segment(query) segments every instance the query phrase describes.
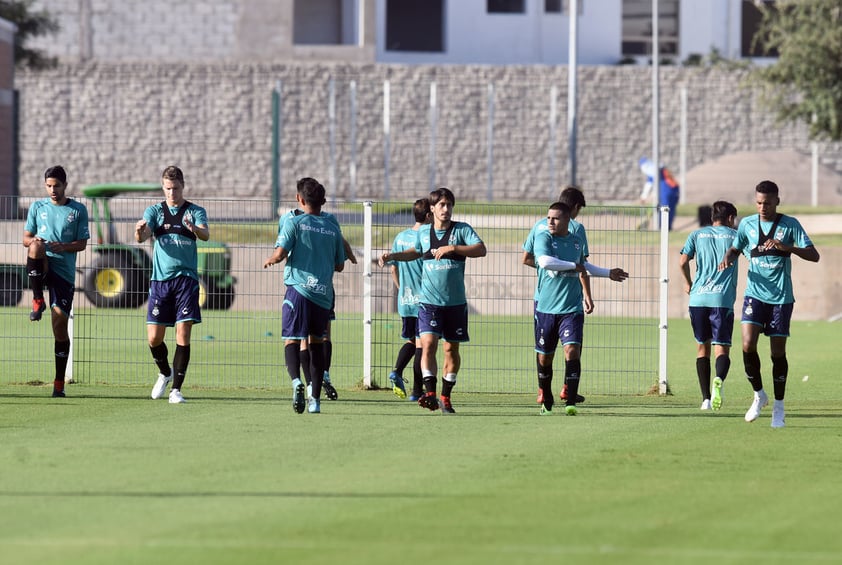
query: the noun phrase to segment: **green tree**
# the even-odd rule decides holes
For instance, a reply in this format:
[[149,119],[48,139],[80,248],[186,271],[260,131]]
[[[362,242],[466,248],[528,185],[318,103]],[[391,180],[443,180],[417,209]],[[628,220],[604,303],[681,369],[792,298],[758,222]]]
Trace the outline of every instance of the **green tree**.
[[45,10],[33,10],[32,5],[35,0],[0,0],[0,17],[11,22],[17,26],[17,31],[15,37],[15,63],[17,67],[26,67],[34,69],[41,69],[56,66],[56,59],[44,55],[40,50],[27,48],[26,43],[30,38],[54,33],[59,30],[59,23]]
[[776,114],[780,121],[802,121],[807,124],[812,138],[826,138],[836,141],[842,139],[842,0],[780,0],[774,4],[759,6],[763,16],[754,43],[765,53],[778,52],[778,60],[772,65],[756,69],[753,73],[753,83],[761,87],[762,99]]

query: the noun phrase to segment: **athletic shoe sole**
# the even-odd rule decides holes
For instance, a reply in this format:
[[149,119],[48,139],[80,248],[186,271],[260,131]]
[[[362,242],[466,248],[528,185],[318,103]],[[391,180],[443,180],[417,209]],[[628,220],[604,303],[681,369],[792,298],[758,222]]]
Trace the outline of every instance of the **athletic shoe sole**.
[[713,378],[713,383],[711,399],[711,406],[712,410],[719,410],[721,409],[723,397],[722,396],[722,389],[723,381],[718,377]]
[[326,396],[329,400],[334,401],[338,399],[338,393],[337,391],[330,382],[323,382],[322,386]]
[[293,403],[293,407],[295,412],[299,414],[303,413],[306,407],[305,394],[305,386],[303,383],[299,383],[294,390]]

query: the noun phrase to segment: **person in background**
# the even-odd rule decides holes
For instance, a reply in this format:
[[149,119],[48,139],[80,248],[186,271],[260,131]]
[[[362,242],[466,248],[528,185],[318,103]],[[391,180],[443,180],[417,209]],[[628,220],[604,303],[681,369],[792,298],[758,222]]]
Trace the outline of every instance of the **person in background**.
[[641,158],[638,163],[641,171],[647,178],[640,196],[640,201],[647,204],[655,185],[655,177],[658,176],[658,193],[659,197],[658,202],[659,207],[667,206],[669,210],[668,230],[672,230],[675,216],[680,197],[680,188],[678,183],[668,169],[662,164],[657,171],[653,162],[647,158]]
[[[737,214],[736,206],[726,201],[717,201],[712,204],[712,225],[695,230],[688,237],[682,249],[679,262],[684,282],[684,290],[689,296],[689,315],[697,345],[696,369],[702,396],[701,410],[720,410],[723,400],[723,386],[730,367],[730,356],[734,319],[733,305],[736,299],[736,290],[738,274],[736,261],[728,269],[718,270],[719,262],[730,247],[736,234],[734,227]],[[711,383],[711,364],[710,357],[712,344],[715,352],[715,377]],[[694,259],[696,263],[695,279],[691,276],[690,263]]]
[[49,288],[51,319],[54,338],[55,368],[52,397],[65,397],[65,375],[71,346],[68,325],[74,298],[77,253],[84,250],[90,237],[87,208],[81,203],[66,196],[67,178],[65,168],[53,165],[44,172],[44,184],[48,197],[34,202],[29,208],[23,234],[23,246],[27,248],[27,258],[26,265],[30,287],[33,291],[33,306],[29,315],[30,321],[40,321],[47,305],[44,299],[44,289]]

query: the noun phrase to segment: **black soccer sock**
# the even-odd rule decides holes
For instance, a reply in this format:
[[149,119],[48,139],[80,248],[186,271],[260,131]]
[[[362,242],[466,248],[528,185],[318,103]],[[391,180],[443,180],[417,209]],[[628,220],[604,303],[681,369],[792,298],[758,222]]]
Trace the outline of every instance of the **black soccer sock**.
[[171,375],[171,369],[168,360],[168,349],[165,343],[163,341],[158,345],[150,348],[151,353],[160,373],[168,377]]
[[285,345],[284,349],[285,357],[285,363],[289,377],[293,381],[300,378],[300,342],[294,342],[289,344]]
[[756,351],[752,352],[743,352],[743,357],[745,372],[746,376],[755,392],[757,392],[763,389],[760,360],[759,355]]
[[311,354],[309,348],[304,350],[300,350],[299,357],[299,361],[304,378],[305,384],[312,384],[312,372],[311,374],[312,365]]
[[423,390],[423,380],[421,366],[422,348],[416,348],[414,353],[413,370],[413,393],[417,393],[420,394]]
[[45,274],[44,265],[44,259],[35,259],[28,257],[27,260],[26,265],[29,281],[29,285],[33,292],[33,299],[43,299],[44,297],[43,291]]
[[332,359],[332,343],[329,339],[323,342],[323,371],[329,371],[331,367]]
[[568,387],[566,405],[575,405],[578,394],[578,390],[580,379],[581,364],[579,359],[575,359],[573,360],[567,360],[565,367],[565,383]]
[[554,400],[552,389],[552,377],[553,379],[552,369],[550,368],[548,372],[545,368],[542,372],[538,372],[538,381],[539,387],[543,392],[543,405],[552,407]]
[[442,383],[442,388],[441,395],[449,398],[456,383],[456,377],[457,376],[453,375],[453,380],[448,380],[447,378],[443,378]]
[[703,399],[709,400],[711,397],[711,368],[710,359],[707,357],[697,357],[696,362],[696,367],[698,379]]
[[326,343],[311,343],[309,346],[310,350],[311,364],[311,374],[312,380],[310,383],[312,390],[311,394],[313,398],[319,399],[321,395],[321,391],[324,377],[326,356],[325,351],[325,347]]
[[726,354],[723,354],[716,357],[715,364],[715,374],[723,381],[725,380],[729,372],[731,362],[730,360],[730,356]]
[[788,363],[786,355],[779,357],[772,357],[772,370],[774,393],[775,400],[784,400],[785,396],[785,392],[788,373]]
[[55,362],[55,367],[54,390],[60,392],[64,390],[65,375],[69,356],[70,346],[70,341],[58,341],[56,340],[54,344]]
[[435,394],[437,389],[437,380],[435,375],[424,375],[423,378],[424,387],[426,392]]
[[173,359],[173,368],[174,376],[172,385],[172,389],[181,390],[186,374],[190,359],[190,345],[179,345],[177,344]]
[[396,373],[402,377],[403,371],[415,354],[415,344],[410,342],[405,342],[399,351],[394,367]]

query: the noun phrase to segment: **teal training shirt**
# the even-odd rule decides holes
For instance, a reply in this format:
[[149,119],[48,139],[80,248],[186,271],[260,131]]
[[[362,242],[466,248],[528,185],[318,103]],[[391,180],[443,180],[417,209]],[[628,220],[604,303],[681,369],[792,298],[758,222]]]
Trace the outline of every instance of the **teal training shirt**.
[[[65,205],[54,205],[49,197],[32,203],[29,209],[24,229],[35,236],[48,242],[59,242],[68,243],[79,240],[86,240],[90,239],[88,213],[86,207],[78,201],[68,198]],[[75,284],[77,252],[54,253],[48,249],[47,254],[49,269],[71,284]]]
[[[537,256],[534,252],[534,243],[536,235],[542,232],[546,232],[548,224],[546,217],[537,222],[531,229],[523,246],[523,250],[531,254],[537,258]],[[589,252],[587,237],[585,229],[583,225],[575,220],[571,219],[568,225],[568,229],[569,233],[576,235],[580,238],[583,243],[583,247],[584,257],[587,259]],[[537,301],[540,291],[540,276],[534,294],[534,300]]]
[[[398,312],[401,317],[418,317],[418,306],[421,301],[421,288],[423,260],[420,258],[413,261],[395,261],[388,263],[397,267],[399,284],[398,295]],[[401,232],[395,237],[391,249],[391,254],[416,248],[415,244],[418,237],[418,230],[410,228]],[[419,228],[429,230],[429,225],[425,224]]]
[[[422,227],[417,233],[415,248],[422,256],[423,270],[421,291],[423,303],[440,306],[453,306],[467,303],[464,280],[466,258],[461,256],[436,260],[427,255],[431,248],[431,224]],[[452,222],[452,230],[449,238],[443,245],[472,245],[483,242],[470,225],[463,222]],[[447,230],[434,230],[437,238],[443,238]]]
[[[554,272],[555,276],[551,276],[548,270],[538,267],[538,274],[539,281],[538,286],[540,290],[537,300],[537,311],[549,314],[563,314],[583,312],[583,293],[578,272],[574,270]],[[541,256],[548,256],[582,265],[585,259],[584,252],[585,245],[579,236],[570,233],[566,236],[553,236],[547,229],[535,236],[534,245],[536,263]]]
[[[154,234],[153,271],[151,281],[164,281],[173,279],[180,276],[185,276],[198,280],[198,267],[197,242],[195,237],[190,237],[185,229],[174,230],[165,225],[165,219],[163,207],[167,205],[165,201],[148,207],[144,213],[143,218]],[[208,226],[207,214],[204,208],[195,204],[185,201],[182,205],[187,204],[183,219],[189,220],[196,226]],[[168,207],[170,214],[176,215],[181,207]],[[166,230],[166,233],[155,234],[157,230]]]
[[812,242],[797,219],[781,214],[779,221],[774,233],[769,233],[774,222],[761,221],[758,214],[742,219],[732,246],[749,257],[748,277],[745,295],[770,304],[789,304],[795,301],[792,284],[791,271],[791,259],[788,255],[777,252],[758,255],[756,249],[761,235],[760,229],[771,238],[776,239],[787,245],[803,248],[813,246]]
[[283,224],[275,246],[288,251],[287,266],[284,273],[284,283],[288,286],[293,286],[302,296],[325,309],[332,309],[334,300],[333,275],[336,267],[346,260],[340,226],[333,216],[312,215],[304,213],[287,219]]
[[706,226],[693,232],[689,235],[680,253],[696,261],[696,272],[690,292],[689,306],[696,307],[732,308],[735,302],[738,273],[737,260],[725,271],[718,271],[718,266],[731,246],[737,231],[727,226]]
[[[285,222],[292,218],[305,214],[303,210],[296,208],[279,217],[278,237],[276,240],[276,248],[280,246],[278,242]],[[289,274],[289,260],[286,260],[284,267],[284,281]],[[325,212],[320,212],[320,216],[333,219],[338,222],[332,214]]]

